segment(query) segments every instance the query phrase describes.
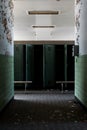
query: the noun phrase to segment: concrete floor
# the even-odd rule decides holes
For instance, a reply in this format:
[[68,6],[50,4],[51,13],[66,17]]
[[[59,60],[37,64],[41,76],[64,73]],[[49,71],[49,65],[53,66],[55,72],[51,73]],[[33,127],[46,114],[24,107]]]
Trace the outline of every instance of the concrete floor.
[[73,92],[66,92],[62,94],[61,92],[57,91],[27,91],[26,93],[24,92],[16,92],[14,98],[14,99],[8,106],[0,115],[0,130],[87,130],[87,112],[77,103],[75,101]]

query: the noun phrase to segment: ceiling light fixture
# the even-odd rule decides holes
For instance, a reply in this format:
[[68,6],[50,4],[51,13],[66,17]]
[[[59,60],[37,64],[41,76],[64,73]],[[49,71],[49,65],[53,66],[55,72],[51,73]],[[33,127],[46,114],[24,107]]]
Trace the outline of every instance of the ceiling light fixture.
[[55,26],[54,25],[46,26],[42,26],[32,25],[33,28],[54,28]]
[[57,15],[61,12],[57,11],[53,11],[50,10],[46,11],[28,11],[28,14],[31,15]]

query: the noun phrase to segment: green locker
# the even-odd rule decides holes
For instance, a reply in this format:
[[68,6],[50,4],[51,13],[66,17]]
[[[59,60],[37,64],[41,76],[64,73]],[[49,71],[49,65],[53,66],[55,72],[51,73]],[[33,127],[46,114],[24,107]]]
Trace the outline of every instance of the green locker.
[[[23,76],[25,76],[24,69],[24,57],[23,53],[24,49],[24,46],[19,44],[20,45],[14,45],[14,81],[23,81],[25,77]],[[15,89],[20,89],[24,88],[24,85],[22,84],[15,84]]]
[[[28,44],[30,45],[28,45],[27,43],[26,48],[26,80],[28,81],[32,81],[33,79],[33,74],[34,60],[34,50],[33,45]],[[32,85],[33,84],[28,84],[27,87],[31,87]]]
[[46,87],[49,88],[54,88],[55,86],[55,45],[43,45],[43,82],[45,89]]
[[23,81],[24,78],[23,73],[23,45],[15,45],[14,48],[14,54],[15,52],[14,57],[14,80],[16,81],[20,80],[18,81]]
[[64,55],[64,64],[65,76],[65,81],[67,81],[67,44],[65,44],[64,47],[64,52],[65,50]]

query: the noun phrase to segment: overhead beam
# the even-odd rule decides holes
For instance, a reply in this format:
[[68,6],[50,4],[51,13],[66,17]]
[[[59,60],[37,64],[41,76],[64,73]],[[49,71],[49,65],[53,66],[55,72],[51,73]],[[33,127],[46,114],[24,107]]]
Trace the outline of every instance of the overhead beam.
[[48,40],[50,41],[46,41],[42,40],[44,41],[14,41],[14,44],[32,44],[36,45],[43,44],[47,44],[60,45],[66,45],[64,44],[70,45],[74,45],[75,41],[74,43],[74,40],[69,41],[65,40],[67,41],[54,41]]

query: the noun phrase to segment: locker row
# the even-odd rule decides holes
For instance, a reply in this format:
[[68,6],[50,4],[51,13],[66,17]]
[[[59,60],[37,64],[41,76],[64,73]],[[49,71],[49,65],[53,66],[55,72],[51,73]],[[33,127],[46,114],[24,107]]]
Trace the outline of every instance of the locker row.
[[[73,45],[29,45],[15,44],[14,49],[14,80],[17,81],[32,81],[32,83],[27,85],[27,89],[33,89],[37,90],[38,89],[61,89],[60,84],[56,84],[56,81],[74,81],[74,57],[72,54],[72,49]],[[15,84],[15,89],[23,89],[24,85],[22,84]],[[74,84],[70,84],[66,86],[68,87],[66,88],[70,89],[74,89]]]

